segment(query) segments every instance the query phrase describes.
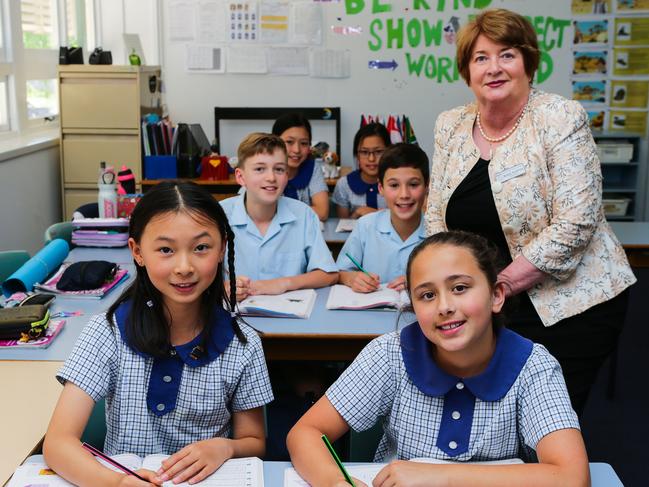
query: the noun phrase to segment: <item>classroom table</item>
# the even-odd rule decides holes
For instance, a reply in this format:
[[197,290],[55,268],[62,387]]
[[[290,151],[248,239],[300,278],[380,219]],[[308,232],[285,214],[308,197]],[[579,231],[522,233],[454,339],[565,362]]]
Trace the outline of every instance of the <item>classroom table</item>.
[[613,221],[609,222],[611,227],[626,251],[630,264],[635,267],[649,267],[649,222],[639,222]]
[[[623,484],[610,464],[595,462],[589,464],[591,479],[591,487],[623,487]],[[268,461],[264,461],[264,485],[271,487],[281,486],[284,485],[284,472],[286,468],[292,467],[291,462]],[[345,465],[354,465],[354,463],[345,462]]]

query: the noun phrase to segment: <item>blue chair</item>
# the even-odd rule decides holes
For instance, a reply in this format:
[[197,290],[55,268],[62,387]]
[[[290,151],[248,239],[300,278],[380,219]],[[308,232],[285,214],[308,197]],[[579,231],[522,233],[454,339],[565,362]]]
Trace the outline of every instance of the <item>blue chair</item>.
[[68,221],[51,224],[46,230],[44,234],[44,244],[46,245],[51,241],[58,238],[66,240],[71,245],[73,226],[72,222]]
[[0,283],[4,281],[27,261],[30,257],[29,252],[22,250],[10,250],[6,251],[0,251]]

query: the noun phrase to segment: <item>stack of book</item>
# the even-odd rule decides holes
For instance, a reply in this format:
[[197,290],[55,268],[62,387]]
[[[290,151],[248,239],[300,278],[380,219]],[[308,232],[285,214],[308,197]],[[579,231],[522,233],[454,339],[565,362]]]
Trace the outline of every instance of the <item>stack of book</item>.
[[129,221],[125,218],[86,218],[72,221],[75,228],[72,233],[72,243],[78,246],[93,247],[122,247],[127,245],[128,239],[128,229]]

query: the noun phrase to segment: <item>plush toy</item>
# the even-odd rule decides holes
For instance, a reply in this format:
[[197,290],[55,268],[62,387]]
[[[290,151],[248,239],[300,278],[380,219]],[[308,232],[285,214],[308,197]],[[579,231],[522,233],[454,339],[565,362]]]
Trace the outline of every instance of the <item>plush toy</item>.
[[328,150],[329,152],[329,144],[325,142],[322,141],[317,143],[311,148],[311,155],[313,159],[322,159],[324,155]]
[[334,178],[338,177],[340,173],[339,158],[335,152],[331,151],[328,151],[323,154],[322,158],[323,164],[323,171],[325,178]]

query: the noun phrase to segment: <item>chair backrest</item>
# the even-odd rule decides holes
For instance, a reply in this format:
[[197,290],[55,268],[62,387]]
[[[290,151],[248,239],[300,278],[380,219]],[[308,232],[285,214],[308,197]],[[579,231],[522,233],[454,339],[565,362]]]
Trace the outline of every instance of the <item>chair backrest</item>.
[[70,244],[72,239],[73,223],[66,221],[52,224],[46,230],[44,234],[44,244],[48,243],[52,240],[59,238],[66,240]]
[[0,283],[4,281],[27,261],[30,257],[29,252],[22,250],[10,250],[6,251],[0,251]]
[[105,400],[101,398],[95,405],[81,438],[81,441],[88,443],[102,451],[104,448],[104,444],[107,428],[106,429],[105,406]]

